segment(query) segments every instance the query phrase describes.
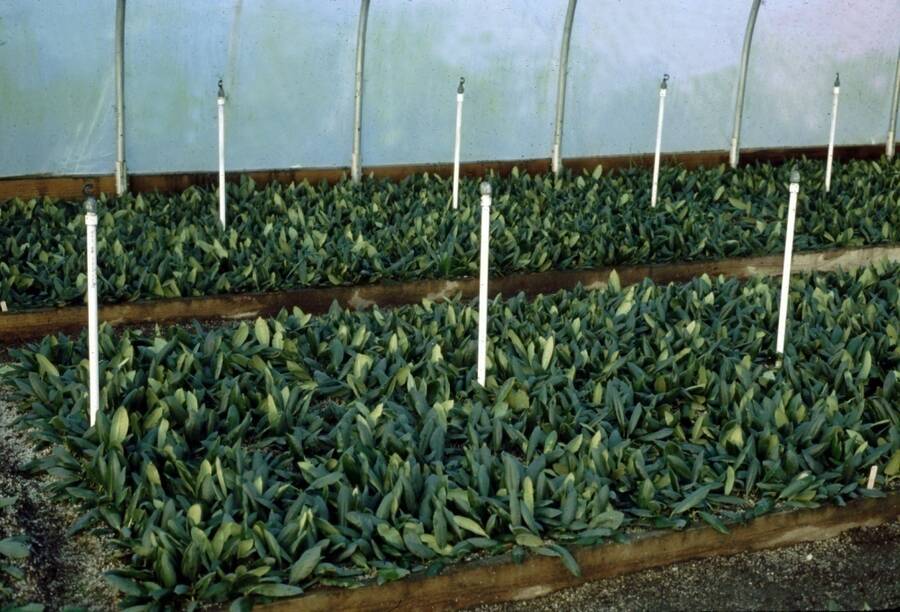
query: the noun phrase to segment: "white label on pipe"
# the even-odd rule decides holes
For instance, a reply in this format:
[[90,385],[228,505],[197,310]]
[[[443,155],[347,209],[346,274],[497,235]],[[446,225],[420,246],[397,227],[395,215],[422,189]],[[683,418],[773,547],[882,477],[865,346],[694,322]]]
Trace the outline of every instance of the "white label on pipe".
[[0,312],[7,312],[8,310],[6,302],[2,300],[0,300]]
[[870,469],[867,485],[866,489],[873,489],[875,485],[876,481],[877,473],[878,469],[877,465],[873,465]]
[[799,184],[793,181],[790,185],[790,190],[788,214],[785,243],[782,279],[779,307],[779,317],[776,346],[776,351],[779,356],[783,354],[785,341],[787,318],[792,255],[796,209],[797,198],[799,190]]

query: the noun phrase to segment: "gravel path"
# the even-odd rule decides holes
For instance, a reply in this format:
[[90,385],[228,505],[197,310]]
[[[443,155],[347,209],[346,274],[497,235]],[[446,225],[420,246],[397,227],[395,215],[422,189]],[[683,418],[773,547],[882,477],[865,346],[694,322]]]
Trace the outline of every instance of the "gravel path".
[[58,610],[72,607],[93,610],[110,610],[116,608],[116,594],[101,576],[117,564],[110,545],[104,537],[84,532],[71,537],[66,534],[67,527],[80,515],[78,508],[51,498],[48,491],[49,477],[35,477],[24,468],[36,456],[24,433],[14,425],[16,414],[8,398],[9,389],[0,387],[0,497],[16,496],[16,502],[0,511],[0,538],[27,534],[31,547],[31,556],[15,563],[25,571],[25,580],[12,581],[13,602],[0,600],[0,610],[10,603],[20,604],[29,603],[43,604],[45,610]]
[[472,608],[480,612],[521,612],[633,610],[661,611],[676,610],[766,610],[883,609],[900,607],[900,521],[879,527],[852,530],[836,538],[773,550],[686,562],[586,584],[533,600]]

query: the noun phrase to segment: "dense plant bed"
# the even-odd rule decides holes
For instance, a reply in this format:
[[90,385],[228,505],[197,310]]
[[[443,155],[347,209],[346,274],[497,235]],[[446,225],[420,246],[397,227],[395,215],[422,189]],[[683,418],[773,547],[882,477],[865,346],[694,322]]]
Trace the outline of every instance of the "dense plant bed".
[[637,528],[680,528],[700,520],[719,528],[782,507],[803,507],[881,493],[862,489],[870,465],[881,465],[878,488],[890,487],[900,467],[900,265],[877,265],[855,273],[819,274],[793,279],[790,340],[782,366],[772,358],[778,289],[777,281],[699,278],[682,285],[657,286],[648,281],[623,289],[613,277],[607,290],[563,292],[529,302],[521,296],[492,302],[487,387],[474,384],[476,310],[456,302],[360,312],[334,310],[318,318],[296,311],[216,330],[174,329],[162,335],[101,331],[103,411],[93,429],[86,422],[84,342],[59,335],[20,351],[6,376],[15,386],[36,441],[52,451],[35,466],[56,476],[59,495],[83,503],[86,512],[74,527],[111,529],[132,561],[113,576],[126,605],[289,596],[316,584],[353,585],[363,578],[393,580],[415,570],[437,571],[448,560],[509,550],[559,556],[578,571],[564,544],[595,544]]
[[[311,286],[369,283],[382,279],[456,278],[477,274],[479,205],[476,180],[463,180],[460,210],[448,208],[450,185],[447,179],[422,174],[403,181],[368,180],[359,185],[272,184],[259,191],[250,179],[230,188],[229,228],[223,232],[218,224],[216,194],[194,187],[175,197],[147,194],[103,202],[98,231],[101,299],[107,303],[148,298],[264,291]],[[778,253],[782,251],[789,168],[761,165],[732,170],[726,167],[689,171],[675,167],[662,170],[660,205],[649,208],[650,173],[639,168],[604,176],[602,170],[559,178],[518,174],[495,180],[492,214],[491,271],[496,275],[553,269],[578,269],[635,263],[680,261]],[[80,302],[84,293],[84,225],[82,204],[45,200],[12,201],[0,206],[0,296],[13,310]],[[795,244],[798,250],[900,242],[900,160],[850,163],[836,165],[832,194],[823,194],[821,162],[799,162],[803,178]]]
[[[478,277],[469,277],[464,279],[442,280],[429,279],[403,282],[382,282],[365,285],[316,287],[259,293],[230,294],[179,298],[165,298],[101,305],[99,319],[115,326],[133,326],[245,319],[277,315],[282,309],[298,307],[307,313],[318,314],[326,312],[337,302],[339,306],[358,309],[375,306],[388,308],[418,303],[425,299],[437,302],[453,298],[467,299],[478,295]],[[729,259],[611,267],[598,269],[520,273],[491,279],[488,286],[488,296],[523,294],[530,296],[553,293],[578,287],[599,288],[604,286],[614,270],[625,286],[648,279],[658,284],[682,282],[704,274],[715,276],[720,274],[741,279],[761,275],[780,275],[783,270],[783,254]],[[42,308],[6,313],[0,316],[0,336],[6,340],[6,347],[0,344],[0,359],[5,349],[52,334],[80,332],[87,322],[86,308],[82,304],[56,308]],[[810,251],[793,255],[791,269],[793,274],[857,269],[879,261],[900,262],[900,245]]]

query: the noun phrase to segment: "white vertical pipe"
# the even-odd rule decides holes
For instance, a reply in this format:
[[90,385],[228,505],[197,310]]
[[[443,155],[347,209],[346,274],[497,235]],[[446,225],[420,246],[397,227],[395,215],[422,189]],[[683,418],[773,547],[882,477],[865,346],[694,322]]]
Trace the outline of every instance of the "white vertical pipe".
[[95,422],[99,406],[98,316],[97,291],[97,261],[96,230],[98,221],[96,211],[96,200],[89,195],[86,202],[85,223],[86,227],[87,257],[88,346],[89,376],[89,423],[91,427]]
[[665,74],[661,82],[659,90],[659,105],[657,131],[656,138],[654,162],[651,199],[651,207],[655,208],[657,200],[658,190],[658,179],[660,163],[661,143],[661,135],[663,126],[664,116],[665,100],[667,92],[667,82],[669,75]]
[[116,98],[117,148],[115,171],[116,191],[118,196],[124,194],[127,190],[127,168],[125,160],[125,130],[124,107],[124,48],[125,0],[117,0],[116,7],[115,48],[115,76]]
[[354,120],[353,145],[351,157],[351,180],[359,183],[361,176],[361,162],[360,157],[361,135],[361,124],[364,60],[367,20],[369,5],[369,0],[361,0],[360,12],[358,26],[356,62]]
[[733,131],[729,159],[732,168],[736,168],[739,160],[739,149],[743,107],[744,101],[751,43],[756,20],[761,0],[753,0],[747,24],[743,43],[738,85],[733,124]]
[[577,0],[569,0],[564,26],[563,36],[561,45],[556,107],[554,138],[551,161],[551,168],[554,174],[558,174],[561,168],[561,146],[563,126],[568,57],[573,20]]
[[836,130],[836,122],[839,99],[840,87],[839,72],[834,82],[833,91],[833,96],[832,113],[828,148],[825,181],[825,192],[830,192],[833,158],[835,136]]
[[456,99],[456,112],[455,135],[454,156],[452,198],[452,207],[455,211],[458,207],[460,159],[461,133],[462,110],[464,98],[464,77],[460,77]]
[[796,210],[800,176],[798,170],[793,170],[790,177],[788,216],[787,220],[783,266],[781,292],[779,306],[779,317],[776,346],[776,351],[779,356],[783,355],[786,333],[789,291]]
[[222,228],[225,229],[226,225],[226,187],[225,164],[225,118],[224,114],[225,100],[224,90],[221,78],[218,83],[217,107],[218,111],[218,157],[219,179],[219,217]]
[[898,55],[890,115],[889,127],[886,146],[886,155],[888,159],[892,159],[895,151],[896,133],[896,123],[898,111],[898,105],[900,105],[900,50],[898,50]]
[[490,229],[491,185],[487,182],[482,182],[480,186],[481,200],[480,264],[479,269],[479,301],[478,324],[477,361],[477,380],[480,385],[485,385],[486,369],[486,353],[488,306],[489,245]]

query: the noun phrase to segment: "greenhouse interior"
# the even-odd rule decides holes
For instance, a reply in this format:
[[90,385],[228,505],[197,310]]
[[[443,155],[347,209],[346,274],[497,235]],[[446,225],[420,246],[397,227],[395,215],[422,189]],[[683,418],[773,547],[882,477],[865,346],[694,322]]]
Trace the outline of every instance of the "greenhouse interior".
[[898,609],[900,600],[900,160],[896,154],[900,92],[900,1],[878,0],[1,0],[0,22],[0,610],[477,610],[481,611]]

